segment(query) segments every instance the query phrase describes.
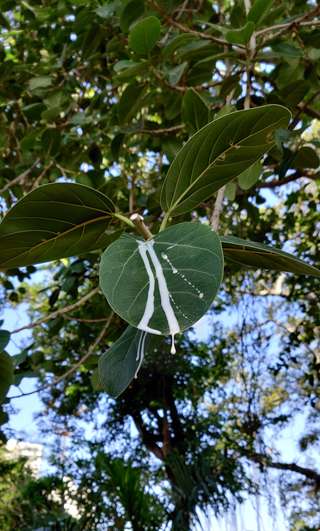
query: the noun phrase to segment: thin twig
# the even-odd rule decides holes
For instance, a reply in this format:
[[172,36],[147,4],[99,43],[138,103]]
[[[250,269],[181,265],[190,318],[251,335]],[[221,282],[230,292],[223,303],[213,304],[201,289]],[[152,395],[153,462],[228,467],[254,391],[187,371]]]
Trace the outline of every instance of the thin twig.
[[8,183],[1,189],[0,190],[0,194],[2,194],[14,186],[23,182],[25,179],[32,171],[37,165],[40,161],[40,159],[37,159],[32,165],[31,167],[20,174]]
[[275,24],[275,25],[265,28],[255,32],[255,36],[258,37],[267,33],[281,29],[285,29],[299,25],[301,26],[318,25],[320,24],[320,20],[315,20],[307,21],[308,18],[313,17],[319,14],[320,10],[320,6],[317,6],[316,8],[305,14],[290,21],[286,23]]
[[151,134],[155,135],[168,134],[180,131],[180,130],[184,129],[184,125],[182,124],[183,125],[178,125],[169,127],[167,128],[147,129],[140,129],[133,132],[136,133]]
[[93,353],[96,348],[104,337],[111,322],[113,318],[114,314],[112,311],[105,325],[98,336],[94,342],[89,348],[87,352],[80,360],[64,373],[60,376],[55,379],[51,382],[47,383],[39,388],[33,391],[10,397],[8,397],[10,400],[34,394],[44,390],[55,386],[65,379],[66,379],[76,371]]
[[106,317],[89,319],[81,318],[76,317],[67,315],[63,315],[63,318],[68,320],[70,321],[74,320],[78,322],[85,323],[91,323],[89,324],[105,322],[109,319]]
[[46,165],[42,172],[39,175],[32,184],[31,191],[37,188],[41,182],[43,178],[49,169],[53,166],[53,162],[51,162],[47,165]]
[[70,312],[74,310],[82,305],[99,292],[99,287],[95,288],[80,299],[75,303],[55,311],[41,319],[38,320],[32,323],[30,323],[12,331],[11,334],[15,334],[25,330],[34,328],[46,322],[59,316]]

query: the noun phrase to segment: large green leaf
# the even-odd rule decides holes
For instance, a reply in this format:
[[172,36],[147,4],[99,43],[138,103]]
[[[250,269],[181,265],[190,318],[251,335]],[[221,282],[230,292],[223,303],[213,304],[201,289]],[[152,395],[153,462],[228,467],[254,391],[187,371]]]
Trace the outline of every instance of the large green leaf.
[[75,255],[106,246],[111,237],[107,232],[108,221],[114,210],[112,202],[103,194],[84,185],[67,183],[58,183],[41,186],[24,197],[9,211],[0,224],[0,268],[4,269],[23,266]]
[[279,271],[291,272],[297,274],[303,274],[316,276],[320,276],[320,270],[312,266],[288,253],[272,247],[259,243],[246,240],[231,236],[222,236],[221,241],[224,254],[227,261],[240,265],[244,267],[271,269]]
[[158,41],[160,37],[161,26],[160,22],[158,18],[154,16],[149,16],[138,21],[131,27],[128,40],[129,47],[135,52],[140,55],[144,56],[148,55]]
[[261,157],[266,152],[274,146],[273,132],[280,127],[286,127],[291,113],[285,108],[279,105],[267,105],[257,108],[238,111],[221,117],[209,123],[188,140],[179,152],[170,167],[162,189],[161,198],[161,207],[171,215],[178,215],[189,211],[205,200],[228,182],[234,179]]
[[4,400],[6,396],[10,386],[13,382],[13,378],[14,372],[12,361],[10,356],[5,352],[0,352],[0,404]]
[[201,318],[209,308],[218,290],[223,274],[223,255],[219,238],[209,227],[198,223],[182,223],[171,227],[156,235],[153,239],[146,242],[134,237],[125,235],[108,247],[102,257],[100,268],[100,285],[110,305],[122,318],[135,327],[150,333],[156,334],[173,335],[191,326]]
[[99,381],[105,391],[111,396],[116,398],[126,389],[137,373],[142,363],[144,357],[145,349],[150,339],[150,335],[136,328],[129,326],[116,342],[99,358]]

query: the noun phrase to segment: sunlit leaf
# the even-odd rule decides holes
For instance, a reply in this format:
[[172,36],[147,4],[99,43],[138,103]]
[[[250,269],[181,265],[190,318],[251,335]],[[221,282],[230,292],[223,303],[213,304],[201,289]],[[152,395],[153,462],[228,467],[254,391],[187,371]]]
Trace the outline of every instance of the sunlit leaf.
[[228,182],[234,179],[261,157],[266,152],[274,146],[274,133],[277,128],[286,126],[290,117],[290,112],[284,107],[277,105],[267,105],[257,108],[238,111],[212,121],[191,137],[179,152],[170,167],[163,186],[161,196],[161,204],[163,209],[174,216],[187,212],[209,197]]
[[209,227],[198,223],[182,223],[173,226],[156,235],[153,239],[146,242],[132,236],[125,235],[108,247],[102,257],[100,268],[100,285],[111,307],[129,324],[147,332],[164,335],[177,333],[191,326],[203,316],[209,308],[217,292],[222,278],[223,268],[223,256],[219,238]]

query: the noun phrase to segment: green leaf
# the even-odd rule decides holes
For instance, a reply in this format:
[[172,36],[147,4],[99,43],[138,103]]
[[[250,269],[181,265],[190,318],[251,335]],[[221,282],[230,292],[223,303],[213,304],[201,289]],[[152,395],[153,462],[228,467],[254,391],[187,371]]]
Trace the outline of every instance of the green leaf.
[[114,207],[111,201],[103,194],[91,188],[78,184],[62,183],[41,186],[24,197],[9,211],[0,224],[0,268],[5,269],[33,264],[80,254],[92,250],[105,247],[110,241],[110,236],[107,231],[108,222],[114,211]]
[[2,425],[8,422],[9,418],[7,413],[2,410],[4,409],[0,408],[0,425]]
[[144,11],[144,0],[132,0],[127,3],[123,2],[124,6],[120,18],[120,27],[123,32],[128,32],[130,27],[133,22],[143,15]]
[[6,347],[10,340],[10,332],[6,330],[0,330],[0,351],[3,351]]
[[292,167],[297,168],[313,168],[315,169],[319,167],[319,158],[315,150],[308,146],[302,146],[297,153],[294,158],[292,163]]
[[223,275],[223,256],[219,238],[208,226],[197,223],[182,223],[173,226],[156,235],[153,239],[146,242],[132,236],[124,235],[107,249],[102,256],[100,267],[100,286],[110,305],[116,313],[133,326],[150,333],[168,335],[175,334],[191,326],[201,318],[209,308],[218,290]]
[[10,356],[5,352],[0,352],[0,402],[1,404],[4,400],[10,387],[14,380],[14,371],[12,361]]
[[29,80],[28,85],[29,85],[29,89],[32,91],[39,89],[47,88],[52,85],[52,81],[51,77],[47,76],[41,76],[39,77],[35,77]]
[[251,21],[249,21],[241,28],[230,30],[225,33],[225,37],[228,42],[235,44],[242,44],[244,45],[248,43],[254,31],[255,27],[254,23]]
[[270,0],[255,0],[250,10],[249,11],[247,18],[248,20],[254,22],[256,26],[259,26],[260,24],[268,13],[274,1]]
[[239,185],[243,190],[247,190],[251,188],[258,180],[262,172],[262,166],[259,160],[239,175],[238,180]]
[[177,50],[181,47],[184,46],[191,41],[197,40],[193,34],[184,33],[177,36],[170,40],[168,44],[163,48],[162,52],[164,59],[169,59],[175,52]]
[[207,105],[200,95],[193,88],[189,88],[186,92],[183,98],[182,105],[182,116],[183,120],[188,126],[192,133],[200,129],[208,123],[209,115],[209,110]]
[[263,244],[246,240],[231,236],[220,237],[225,258],[230,262],[235,263],[244,267],[271,269],[279,271],[291,272],[297,274],[303,274],[307,275],[320,276],[320,270],[295,257],[291,254]]
[[184,62],[168,70],[167,75],[168,81],[170,85],[174,86],[178,84],[182,77],[188,66],[188,62]]
[[138,21],[134,24],[130,30],[129,35],[128,42],[129,46],[132,50],[138,54],[143,56],[148,55],[155,45],[160,38],[161,26],[160,22],[158,18],[154,16],[150,16]]
[[106,19],[112,16],[116,10],[117,4],[116,0],[112,2],[106,3],[94,10],[96,14],[102,18]]
[[234,182],[228,182],[225,188],[225,197],[230,201],[234,201],[236,196],[237,188],[237,184]]
[[125,90],[122,94],[119,102],[117,107],[118,109],[119,123],[122,124],[128,121],[135,115],[141,104],[141,97],[144,91],[144,87],[136,84],[132,84],[127,86]]
[[148,63],[147,61],[136,62],[129,60],[121,60],[114,65],[114,69],[117,74],[117,80],[130,79],[140,74],[145,70]]
[[150,335],[133,327],[129,326],[116,342],[100,357],[98,369],[99,373],[99,382],[103,389],[111,396],[115,398],[119,396],[129,385],[138,371],[143,360],[145,351],[150,339]]
[[162,188],[161,197],[161,207],[170,215],[176,216],[191,210],[201,202],[207,199],[220,188],[234,179],[255,162],[260,159],[262,155],[274,146],[274,133],[278,127],[286,127],[291,115],[287,109],[279,105],[267,105],[257,108],[238,111],[214,120],[204,127],[188,140],[179,152],[170,167]]

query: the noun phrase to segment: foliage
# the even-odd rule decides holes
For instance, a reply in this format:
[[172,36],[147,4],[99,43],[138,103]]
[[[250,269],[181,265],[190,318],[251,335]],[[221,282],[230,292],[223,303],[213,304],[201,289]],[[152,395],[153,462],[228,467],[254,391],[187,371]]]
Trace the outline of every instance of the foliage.
[[[213,2],[64,0],[17,2],[1,0],[0,169],[1,220],[0,229],[0,301],[4,308],[24,301],[29,306],[31,335],[14,358],[3,353],[9,333],[0,330],[1,366],[5,365],[7,378],[1,377],[1,396],[4,400],[13,377],[17,386],[30,375],[38,377],[49,421],[64,423],[72,441],[69,475],[77,478],[85,511],[97,504],[97,493],[104,492],[96,520],[90,520],[91,530],[110,523],[115,528],[133,524],[132,513],[145,513],[147,505],[154,507],[143,523],[145,529],[159,528],[159,522],[177,529],[191,529],[199,509],[224,513],[232,501],[259,487],[250,477],[250,462],[262,470],[282,469],[291,485],[301,476],[307,487],[298,495],[295,487],[287,488],[285,504],[291,511],[292,529],[315,526],[317,470],[280,460],[268,435],[270,429],[274,437],[302,411],[311,422],[320,406],[319,383],[318,237],[319,167],[319,8],[312,2]],[[195,341],[190,331],[177,338],[176,356],[170,356],[167,338],[126,327],[122,319],[137,327],[148,307],[150,326],[164,334],[183,331],[205,313],[226,322],[213,325],[207,344]],[[212,266],[206,263],[203,249],[197,254],[165,249],[165,259],[154,242],[155,257],[149,244],[181,230],[195,244],[193,232],[198,228],[211,234],[204,249],[217,252]],[[309,452],[319,437],[308,428],[302,438]],[[79,423],[92,423],[91,440],[85,441]],[[110,477],[114,473],[123,496],[113,496]],[[190,267],[198,272],[184,280],[174,272]],[[0,414],[4,426],[11,406],[7,397]],[[76,450],[82,443],[89,457],[79,464]],[[123,267],[125,272],[115,301],[112,292]],[[126,314],[126,307],[137,296],[135,316]],[[133,252],[137,258],[126,267],[124,255]],[[302,499],[307,506],[300,519],[296,508]],[[101,284],[106,297],[98,289],[101,251]],[[212,273],[200,276],[204,262]],[[128,485],[133,485],[137,498],[131,499]],[[163,271],[167,289],[156,273]],[[221,283],[222,252],[224,257],[224,279]],[[114,400],[102,391],[101,383],[110,395],[121,397]],[[155,309],[151,316],[153,284]],[[176,235],[168,246],[179,243]],[[177,295],[183,284],[186,294]],[[144,361],[142,343],[147,347]]]

